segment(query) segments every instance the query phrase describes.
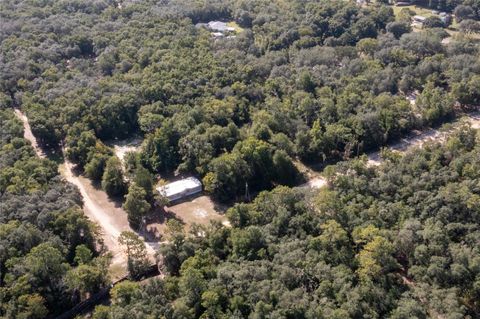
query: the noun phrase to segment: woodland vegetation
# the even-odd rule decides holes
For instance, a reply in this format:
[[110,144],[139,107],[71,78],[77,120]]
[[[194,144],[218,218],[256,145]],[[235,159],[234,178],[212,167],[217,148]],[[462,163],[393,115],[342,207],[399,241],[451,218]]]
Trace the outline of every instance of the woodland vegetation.
[[10,110],[0,110],[0,237],[0,318],[45,318],[49,312],[60,313],[90,294],[109,284],[108,268],[110,261],[108,255],[98,256],[97,228],[83,215],[81,197],[75,187],[61,180],[57,172],[57,165],[49,159],[38,159],[28,141],[23,138],[23,125]]
[[[455,117],[458,112],[480,103],[480,66],[478,42],[473,35],[479,31],[480,4],[478,0],[429,1],[423,5],[453,13],[460,32],[445,43],[450,34],[432,17],[422,30],[411,30],[412,11],[405,8],[397,12],[380,1],[358,7],[354,1],[176,0],[155,1],[73,0],[3,0],[0,4],[0,140],[0,316],[7,318],[38,318],[61,311],[108,284],[108,258],[101,254],[97,231],[82,213],[79,192],[59,178],[55,162],[36,158],[10,108],[19,106],[27,115],[35,135],[46,149],[66,148],[66,157],[114,198],[120,198],[134,228],[138,227],[157,199],[153,190],[156,176],[168,177],[176,173],[201,177],[206,191],[218,200],[234,206],[227,213],[233,228],[212,224],[202,237],[186,234],[174,223],[169,224],[169,242],[159,253],[168,276],[144,286],[125,281],[112,291],[112,306],[97,308],[94,318],[158,318],[428,318],[439,314],[447,318],[479,317],[479,159],[478,137],[469,129],[462,130],[444,146],[433,146],[401,158],[393,155],[381,169],[367,168],[363,159],[353,159],[367,151],[385,145],[416,129],[438,125]],[[329,170],[329,188],[311,193],[291,188],[302,180],[295,161],[326,165],[346,160]],[[107,142],[134,136],[144,137],[141,153],[127,155],[123,166]],[[213,38],[210,30],[195,26],[212,20],[233,21],[240,27],[233,37]],[[243,203],[247,188],[257,196],[251,203]],[[416,103],[410,103],[405,96],[418,91]]]
[[112,306],[97,306],[94,318],[154,318],[442,318],[477,318],[480,313],[480,230],[479,226],[480,214],[480,133],[465,126],[442,146],[435,144],[402,156],[389,155],[386,163],[378,168],[367,167],[365,158],[343,162],[327,169],[329,186],[314,194],[299,188],[278,187],[271,191],[262,192],[251,204],[238,203],[227,212],[232,228],[214,224],[204,229],[206,236],[199,236],[198,229],[187,235],[178,227],[170,227],[169,241],[160,250],[167,277],[163,280],[153,280],[143,287],[130,281],[117,286],[112,293]]
[[[354,156],[387,143],[416,128],[441,123],[453,116],[453,103],[474,104],[478,102],[479,65],[476,44],[466,36],[445,45],[440,42],[449,35],[442,28],[428,28],[421,32],[411,32],[410,21],[411,13],[407,8],[395,17],[391,6],[372,5],[364,8],[349,2],[329,1],[290,1],[286,2],[236,1],[199,2],[185,1],[123,3],[122,7],[107,1],[46,1],[4,1],[2,13],[2,73],[0,85],[4,105],[20,105],[30,119],[34,134],[47,146],[55,147],[65,139],[68,158],[86,171],[87,176],[100,182],[112,152],[103,142],[136,134],[145,135],[143,150],[136,161],[153,173],[167,176],[175,171],[201,176],[207,190],[220,200],[227,201],[244,196],[246,183],[255,192],[279,185],[295,185],[300,177],[291,160],[297,158],[305,162],[325,163]],[[208,30],[194,27],[196,22],[207,22],[213,19],[235,20],[243,29],[235,37],[214,40]],[[104,187],[112,196],[123,196],[127,190],[112,162]],[[448,5],[459,4],[462,17],[477,18],[478,10],[475,4],[451,1]],[[417,107],[412,107],[402,95],[416,90],[422,92]]]

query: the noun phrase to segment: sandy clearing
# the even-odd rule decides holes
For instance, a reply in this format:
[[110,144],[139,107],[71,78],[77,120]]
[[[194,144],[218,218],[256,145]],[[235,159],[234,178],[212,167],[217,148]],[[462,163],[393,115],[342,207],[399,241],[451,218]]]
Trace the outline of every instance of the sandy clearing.
[[[116,203],[109,199],[106,193],[94,187],[91,181],[84,177],[75,174],[73,170],[74,165],[66,160],[59,167],[59,173],[64,177],[66,181],[75,185],[79,189],[84,204],[83,209],[87,217],[96,224],[100,226],[102,238],[105,245],[113,255],[112,268],[120,269],[120,276],[124,275],[126,270],[127,260],[124,249],[118,242],[118,238],[122,231],[133,231],[129,225],[126,212],[121,208],[120,204]],[[36,139],[32,132],[28,119],[22,111],[18,109],[14,109],[16,116],[22,121],[24,128],[24,138],[30,141],[38,157],[45,158],[46,156],[42,149],[40,148]],[[146,247],[149,259],[154,262],[154,256],[159,244],[158,242],[146,242]]]
[[314,177],[305,183],[297,187],[303,188],[307,188],[318,189],[323,187],[327,184],[327,180],[324,177],[320,176],[315,176],[317,177]]
[[226,218],[224,214],[218,210],[214,203],[209,196],[202,195],[193,199],[193,200],[180,203],[176,205],[170,206],[167,210],[174,213],[177,217],[182,219],[188,226],[194,223],[201,224],[208,224],[212,220],[216,220],[221,222],[225,222]]
[[[223,212],[225,211],[225,207],[218,207],[209,196],[203,195],[190,200],[166,208],[166,216],[170,215],[170,218],[176,218],[183,222],[187,231],[189,230],[192,224],[207,225],[213,220],[218,221],[228,228],[230,224]],[[151,222],[148,226],[150,229],[154,229],[159,233],[163,233],[165,228],[165,220]]]
[[133,137],[135,138],[130,138],[125,140],[121,140],[113,141],[106,142],[106,144],[113,147],[115,155],[119,158],[122,162],[123,163],[126,153],[131,152],[138,152],[140,149],[142,143],[142,139],[138,137]]

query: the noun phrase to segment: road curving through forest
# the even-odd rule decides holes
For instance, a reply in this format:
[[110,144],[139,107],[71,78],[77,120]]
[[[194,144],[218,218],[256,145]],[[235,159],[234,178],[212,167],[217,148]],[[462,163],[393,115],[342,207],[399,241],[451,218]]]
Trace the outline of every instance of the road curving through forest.
[[[59,165],[59,173],[66,181],[76,186],[80,192],[84,204],[83,209],[85,214],[89,219],[100,227],[102,239],[105,245],[111,253],[113,257],[112,262],[112,268],[119,268],[121,276],[126,271],[127,259],[122,246],[118,242],[118,238],[122,231],[133,231],[129,225],[126,212],[123,209],[120,204],[111,200],[104,191],[95,187],[90,180],[74,172],[74,165],[65,159],[63,164]],[[24,129],[24,138],[30,141],[38,157],[43,158],[47,157],[40,147],[32,131],[26,115],[19,109],[14,109],[16,116],[22,121]],[[157,242],[146,242],[147,253],[150,260],[153,261],[158,244]]]
[[[445,141],[448,135],[452,133],[454,130],[462,125],[467,124],[476,129],[480,129],[480,112],[473,112],[467,114],[453,123],[451,128],[447,130],[435,129],[428,129],[424,131],[417,131],[393,144],[387,146],[388,149],[399,152],[404,153],[416,147],[421,147],[428,142],[441,142]],[[299,186],[303,188],[312,188],[317,189],[327,185],[327,180],[322,176],[315,174],[305,183]],[[368,160],[366,165],[373,166],[379,166],[383,160],[380,155],[380,151],[376,151],[368,154],[367,155]]]

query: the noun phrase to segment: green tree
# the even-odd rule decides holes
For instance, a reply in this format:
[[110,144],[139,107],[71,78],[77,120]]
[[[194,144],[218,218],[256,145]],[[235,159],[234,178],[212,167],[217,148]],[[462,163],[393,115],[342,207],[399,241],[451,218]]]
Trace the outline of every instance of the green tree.
[[131,226],[135,228],[139,228],[141,224],[143,218],[147,215],[151,208],[151,206],[146,199],[146,193],[143,187],[139,187],[136,183],[132,183],[129,187],[125,202],[122,207],[125,209],[128,215],[128,219]]
[[77,290],[83,298],[85,298],[90,294],[97,292],[100,288],[104,287],[109,283],[108,268],[110,262],[109,258],[103,257],[98,257],[88,264],[82,264],[68,271],[65,277],[65,281],[67,285],[71,290]]
[[141,155],[142,159],[146,166],[154,171],[161,172],[167,172],[175,168],[179,163],[180,157],[178,150],[179,135],[176,130],[172,121],[164,121],[162,126],[156,129],[154,133],[148,136],[144,144],[143,150]]
[[[168,243],[160,246],[159,252],[161,256],[161,262],[169,273],[173,275],[178,275],[182,262],[190,256],[192,252],[190,251],[186,252],[184,248],[185,248],[186,236],[184,229],[184,225],[179,221],[175,219],[169,219],[166,224],[167,227],[165,232]],[[191,247],[187,247],[188,250]]]
[[108,160],[106,164],[105,170],[102,177],[102,189],[110,196],[122,196],[125,191],[125,184],[123,176],[121,162],[116,156],[111,156]]
[[111,155],[103,154],[102,154],[95,152],[92,157],[84,167],[86,176],[91,179],[95,181],[100,181],[102,178],[105,169],[106,163]]
[[387,25],[386,30],[391,33],[395,36],[395,38],[399,39],[403,34],[411,32],[412,29],[410,25],[410,19],[407,20],[409,21],[403,22],[392,22],[388,24]]
[[31,250],[25,257],[24,265],[26,273],[37,286],[42,286],[44,285],[54,290],[60,284],[63,276],[69,268],[68,264],[65,262],[64,255],[50,243],[42,243]]
[[116,305],[125,306],[129,304],[135,298],[140,295],[140,286],[138,283],[127,280],[119,283],[110,291],[111,299],[112,297],[112,302]]
[[79,134],[78,129],[74,128],[67,137],[66,142],[66,157],[71,161],[77,164],[82,168],[87,164],[87,161],[90,151],[95,147],[97,140],[93,131],[84,131]]
[[215,159],[210,163],[209,168],[210,172],[206,174],[203,179],[203,183],[206,191],[213,194],[217,199],[226,200],[233,198],[237,195],[242,194],[245,190],[245,185],[251,175],[249,167],[245,160],[237,153],[233,152],[234,153],[227,153]]
[[453,101],[450,94],[446,92],[441,88],[435,87],[433,83],[429,82],[425,87],[421,94],[417,97],[416,105],[421,109],[423,117],[426,123],[430,125],[437,123],[446,117],[452,115],[453,109]]
[[273,169],[275,173],[274,180],[283,185],[294,185],[299,175],[299,171],[298,170],[293,163],[291,158],[287,154],[286,152],[276,150],[273,156]]
[[232,232],[232,238],[231,236],[233,250],[233,254],[238,258],[244,258],[248,260],[254,260],[258,258],[264,257],[266,253],[266,242],[263,234],[260,228],[255,226],[251,226],[244,229],[237,229]]
[[90,249],[86,246],[82,244],[83,245],[78,245],[75,249],[75,256],[74,260],[77,264],[82,265],[80,264],[85,264],[89,263],[92,259],[92,255],[93,255]]
[[40,319],[45,318],[48,314],[48,310],[45,305],[45,301],[43,297],[38,294],[26,294],[28,295],[23,295],[18,298],[18,312],[15,317],[19,319]]
[[135,176],[133,180],[135,184],[139,187],[143,188],[146,194],[146,198],[150,203],[153,199],[154,193],[153,195],[154,187],[154,178],[150,172],[142,166],[139,166],[135,171]]
[[123,231],[120,235],[118,239],[119,244],[123,246],[127,255],[128,261],[128,268],[131,278],[140,278],[144,273],[147,268],[149,263],[145,244],[141,238],[133,232],[127,231]]
[[445,26],[442,20],[437,16],[429,16],[431,17],[427,17],[424,22],[423,25],[425,28],[441,28]]

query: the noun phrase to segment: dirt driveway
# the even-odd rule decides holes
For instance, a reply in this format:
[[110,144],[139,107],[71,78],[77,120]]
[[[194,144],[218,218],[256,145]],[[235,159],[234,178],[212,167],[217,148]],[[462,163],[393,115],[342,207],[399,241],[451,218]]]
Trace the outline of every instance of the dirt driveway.
[[[118,243],[118,237],[122,231],[133,231],[129,225],[126,212],[122,209],[121,204],[115,202],[108,198],[107,193],[93,186],[91,181],[84,177],[74,173],[73,164],[66,160],[63,164],[59,166],[59,171],[66,181],[75,185],[79,190],[83,200],[85,215],[92,221],[100,226],[103,241],[106,246],[113,255],[112,267],[119,276],[126,271],[127,259],[123,248]],[[24,136],[32,145],[37,155],[41,158],[46,158],[45,154],[39,146],[37,140],[33,134],[27,118],[19,109],[14,109],[16,116],[22,121],[24,128]],[[149,257],[153,262],[156,249],[158,246],[158,242],[146,242],[147,252]]]
[[[480,129],[480,112],[474,112],[465,115],[454,122],[449,129],[441,130],[443,129],[429,129],[425,131],[419,131],[413,132],[410,136],[403,138],[399,141],[387,147],[389,149],[403,153],[417,147],[421,147],[426,143],[435,141],[438,142],[444,142],[448,136],[454,130],[462,125],[467,124],[476,129]],[[305,188],[312,188],[314,189],[324,187],[327,183],[326,179],[321,176],[319,172],[313,172],[311,169],[302,167],[302,171],[307,172],[308,181],[298,187]],[[380,154],[380,150],[367,154],[368,160],[367,165],[373,166],[377,166],[381,164],[382,160]]]
[[[445,130],[439,129],[430,129],[421,132],[419,131],[414,132],[411,136],[403,138],[398,142],[392,145],[388,146],[389,149],[403,153],[416,147],[422,147],[425,143],[432,142],[444,142],[449,135],[457,128],[464,124],[469,124],[472,128],[476,129],[480,128],[480,112],[468,114],[451,124],[451,128]],[[381,164],[380,152],[376,151],[368,155],[368,165],[376,166]]]

